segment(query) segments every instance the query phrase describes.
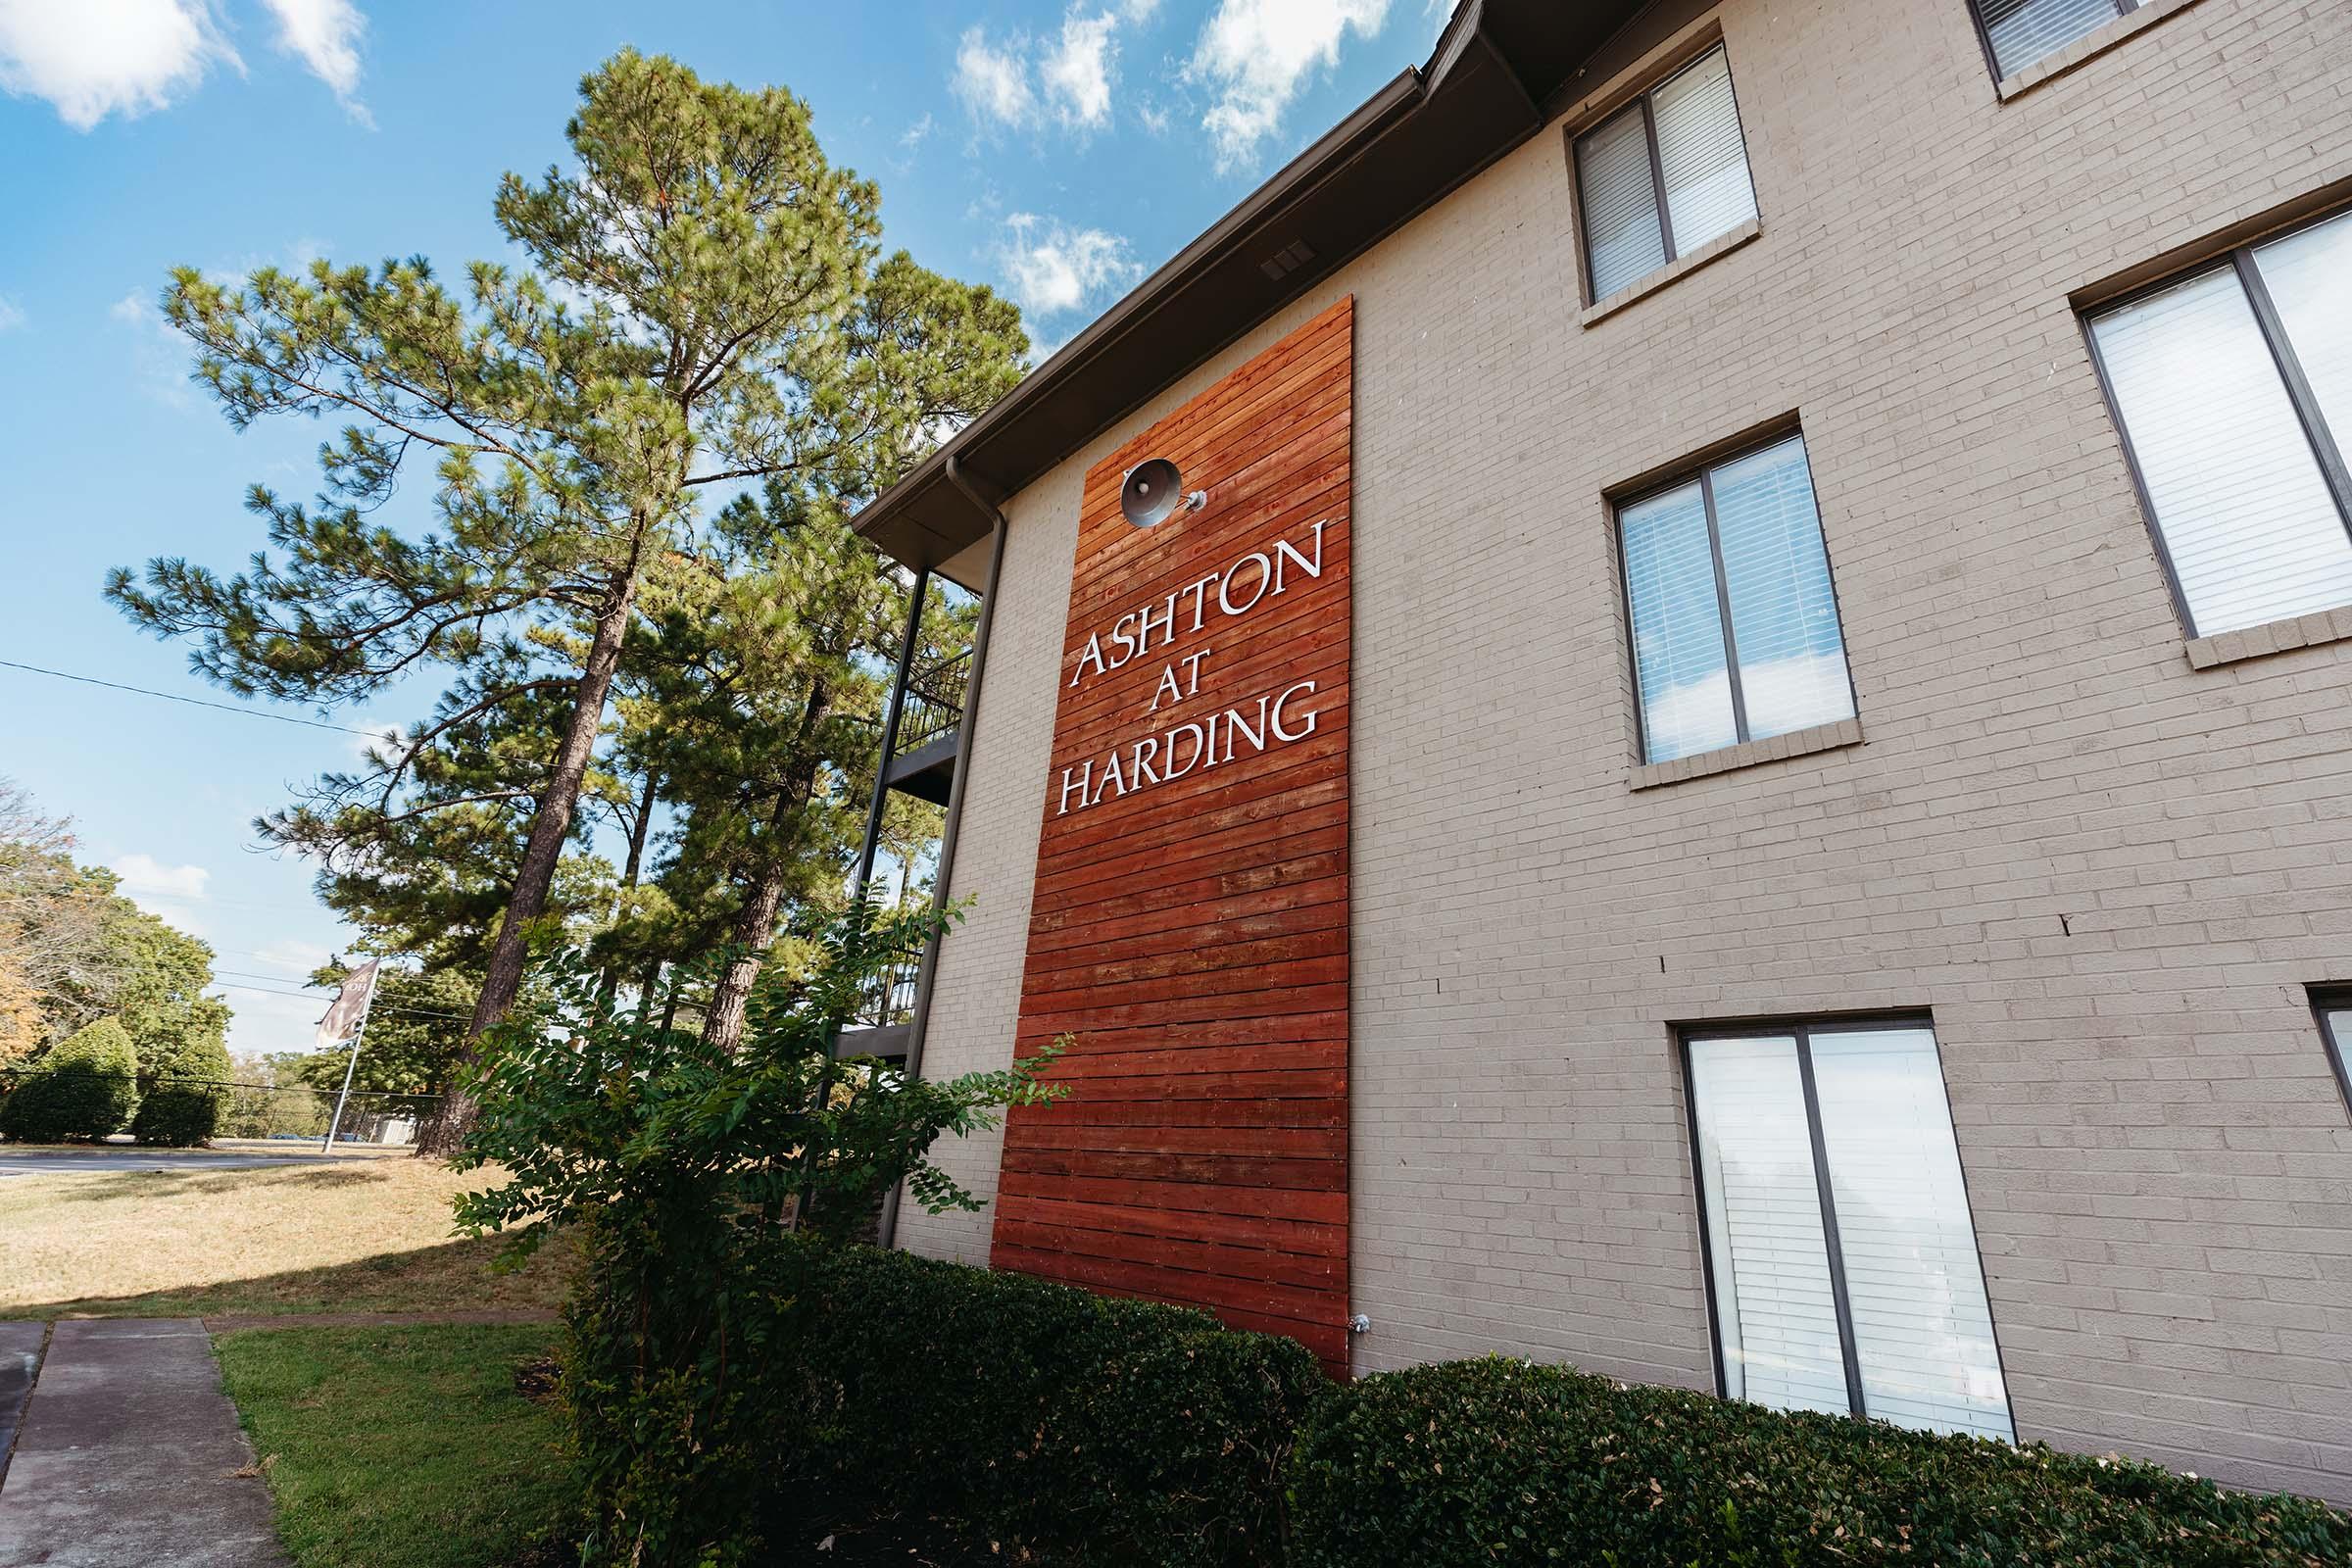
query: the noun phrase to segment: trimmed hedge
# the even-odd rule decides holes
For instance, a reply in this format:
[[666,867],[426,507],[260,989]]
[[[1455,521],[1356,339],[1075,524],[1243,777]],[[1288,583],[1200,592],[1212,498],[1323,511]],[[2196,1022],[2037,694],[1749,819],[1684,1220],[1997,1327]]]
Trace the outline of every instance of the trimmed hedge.
[[149,1074],[130,1130],[138,1144],[168,1147],[196,1147],[208,1143],[218,1130],[228,1094],[231,1064],[219,1035],[201,1034],[181,1042],[147,1066]]
[[1839,1416],[1782,1413],[1686,1392],[1620,1385],[1568,1369],[1491,1357],[1366,1378],[1321,1405],[1301,1434],[1289,1473],[1294,1564],[1300,1568],[1450,1568],[1454,1565],[1595,1564],[1613,1568],[1785,1568],[1797,1564],[1933,1564],[1948,1568],[2305,1568],[2352,1561],[2352,1518],[2303,1498],[2234,1494],[2154,1466],[1910,1431]]
[[1201,1568],[1281,1562],[1279,1476],[1297,1424],[1329,1388],[1311,1355],[1291,1340],[1227,1330],[1202,1311],[1096,1296],[1060,1285],[859,1247],[797,1244],[784,1249],[771,1289],[794,1302],[763,1353],[759,1406],[775,1412],[781,1473],[767,1508],[769,1545],[814,1541],[832,1526],[894,1519],[911,1535],[972,1544],[982,1560]]
[[29,1065],[0,1108],[0,1133],[24,1142],[43,1143],[101,1138],[120,1130],[131,1121],[138,1105],[136,1052],[128,1035],[118,1021],[109,1018],[96,1021],[65,1039]]

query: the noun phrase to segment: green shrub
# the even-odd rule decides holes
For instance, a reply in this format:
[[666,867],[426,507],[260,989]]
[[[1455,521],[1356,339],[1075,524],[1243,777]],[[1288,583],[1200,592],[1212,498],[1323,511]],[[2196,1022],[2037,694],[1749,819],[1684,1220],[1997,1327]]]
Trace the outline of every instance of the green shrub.
[[1297,1568],[1448,1568],[1452,1565],[1592,1564],[1614,1568],[1785,1568],[1798,1564],[1934,1564],[1948,1568],[2298,1568],[2352,1561],[2352,1519],[2305,1499],[2238,1494],[2148,1465],[1908,1431],[1833,1415],[1786,1414],[1681,1391],[1626,1387],[1565,1369],[1492,1357],[1366,1378],[1323,1405],[1302,1432],[1290,1474]]
[[90,1024],[55,1046],[26,1069],[0,1110],[0,1132],[23,1142],[45,1143],[104,1137],[122,1129],[130,1121],[138,1105],[136,1051],[122,1024],[111,1018]]
[[194,1147],[207,1143],[218,1131],[228,1095],[231,1064],[219,1034],[201,1030],[154,1058],[141,1082],[142,1093],[130,1130],[140,1144],[170,1147]]
[[1227,1330],[1202,1311],[1100,1296],[1045,1281],[862,1248],[808,1244],[780,1254],[770,1288],[795,1303],[767,1349],[754,1398],[772,1413],[781,1452],[770,1542],[818,1540],[830,1527],[894,1516],[946,1541],[997,1544],[1003,1560],[1178,1568],[1280,1562],[1278,1476],[1298,1421],[1328,1387],[1310,1354],[1293,1340]]
[[[740,1042],[668,1027],[651,1008],[621,1009],[585,953],[559,952],[537,969],[528,1004],[509,1019],[466,1081],[481,1105],[461,1163],[500,1167],[501,1184],[459,1200],[460,1223],[476,1233],[508,1232],[513,1256],[559,1228],[579,1238],[584,1260],[565,1313],[564,1392],[590,1514],[581,1562],[634,1568],[710,1568],[771,1561],[756,1532],[791,1401],[762,1380],[792,1304],[782,1276],[800,1245],[792,1227],[854,1231],[876,1197],[903,1182],[909,1200],[935,1211],[981,1206],[928,1156],[938,1139],[996,1125],[1005,1106],[1041,1102],[1058,1093],[1037,1082],[1051,1052],[998,1072],[918,1080],[836,1055],[835,1041],[902,953],[918,950],[944,923],[928,909],[886,918],[871,893],[820,940],[808,972],[767,964],[749,994]],[[733,955],[710,956],[695,977],[707,985]]]

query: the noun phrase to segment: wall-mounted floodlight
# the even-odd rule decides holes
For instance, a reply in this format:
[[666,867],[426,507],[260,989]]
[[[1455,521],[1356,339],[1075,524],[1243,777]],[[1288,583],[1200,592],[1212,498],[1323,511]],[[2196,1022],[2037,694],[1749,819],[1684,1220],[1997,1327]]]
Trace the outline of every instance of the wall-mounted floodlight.
[[1206,504],[1205,491],[1184,492],[1181,472],[1173,463],[1163,458],[1152,458],[1129,470],[1124,477],[1120,504],[1123,514],[1138,528],[1151,528],[1181,510],[1198,511]]

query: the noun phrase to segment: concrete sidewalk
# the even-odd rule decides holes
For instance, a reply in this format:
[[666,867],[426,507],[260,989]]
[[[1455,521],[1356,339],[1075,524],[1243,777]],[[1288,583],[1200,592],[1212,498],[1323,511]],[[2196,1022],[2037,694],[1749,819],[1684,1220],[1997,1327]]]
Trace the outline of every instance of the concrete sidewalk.
[[0,1493],[0,1568],[130,1568],[169,1563],[177,1568],[287,1568],[274,1532],[272,1502],[221,1383],[204,1326],[194,1319],[116,1319],[56,1322]]

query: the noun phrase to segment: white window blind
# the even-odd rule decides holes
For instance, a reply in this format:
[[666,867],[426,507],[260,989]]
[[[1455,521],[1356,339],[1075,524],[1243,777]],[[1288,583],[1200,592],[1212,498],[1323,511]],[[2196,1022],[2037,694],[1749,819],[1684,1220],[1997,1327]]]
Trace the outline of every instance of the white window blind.
[[[2352,603],[2352,496],[2327,466],[2332,411],[2343,425],[2352,420],[2352,217],[2278,241],[2093,318],[2092,338],[2171,570],[2196,636],[2211,636]],[[2299,409],[2281,360],[2303,365],[2311,406]],[[2249,274],[2276,307],[2276,325],[2265,323],[2248,289]]]
[[2000,77],[2004,79],[2116,19],[2125,10],[2132,9],[2136,0],[1979,0],[1979,10]]
[[2352,1001],[2340,996],[2334,999],[2334,1004],[2322,1007],[2320,1016],[2326,1043],[2348,1107],[2352,1107]]
[[1700,1162],[1709,1205],[1709,1234],[1727,1395],[1779,1408],[1846,1413],[1850,1408],[1796,1052],[1791,1039],[1722,1039],[1692,1043],[1690,1079],[1698,1114]]
[[[1725,1395],[1782,1408],[1863,1414],[1919,1429],[2014,1439],[1934,1035],[1923,1025],[1803,1027],[1771,1033],[1690,1037],[1690,1073]],[[1859,1384],[1847,1380],[1849,1352]]]
[[1725,51],[1720,46],[1652,91],[1651,97],[1660,167],[1675,251],[1684,255],[1757,216],[1745,150]]
[[1666,259],[1643,118],[1638,106],[1633,112],[1622,114],[1577,144],[1584,220],[1593,299],[1605,298],[1664,264]]
[[1812,1030],[1808,1036],[1867,1415],[1910,1427],[2013,1439],[1982,1271],[1937,1054],[1927,1029]]
[[1645,760],[1654,763],[1853,716],[1855,706],[1802,437],[1791,436],[1705,470],[1701,477],[1622,508],[1619,515]]
[[2352,213],[2254,249],[2252,255],[2314,399],[2339,454],[2352,436]]
[[1710,475],[1723,557],[1733,637],[1738,653],[1747,739],[1761,739],[1853,716],[1852,691],[1803,442],[1794,437],[1715,468]]
[[1756,205],[1726,52],[1720,44],[1576,143],[1576,163],[1592,299],[1606,299],[1672,260],[1756,217]]
[[1620,515],[1646,759],[1654,762],[1737,744],[1738,739],[1704,504],[1699,484],[1692,482],[1623,510]]

